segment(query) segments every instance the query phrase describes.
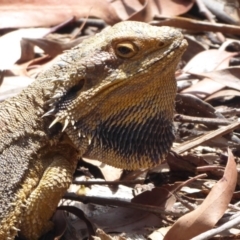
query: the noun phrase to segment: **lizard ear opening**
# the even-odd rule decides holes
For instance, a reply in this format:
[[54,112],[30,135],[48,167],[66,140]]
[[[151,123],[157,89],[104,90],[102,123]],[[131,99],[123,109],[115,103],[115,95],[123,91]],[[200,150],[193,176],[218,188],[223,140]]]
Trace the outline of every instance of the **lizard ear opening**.
[[85,81],[85,79],[81,79],[78,83],[71,88],[69,89],[67,94],[71,94],[71,95],[76,93],[80,90],[81,90],[84,85]]
[[72,101],[77,97],[79,91],[83,88],[85,81],[85,79],[80,79],[77,84],[73,86],[62,96],[60,100],[56,102],[56,108],[57,112],[61,110],[65,110],[70,104],[71,106]]
[[138,51],[138,48],[132,43],[128,41],[120,43],[118,43],[115,47],[115,52],[118,57],[125,58],[130,58],[136,55]]

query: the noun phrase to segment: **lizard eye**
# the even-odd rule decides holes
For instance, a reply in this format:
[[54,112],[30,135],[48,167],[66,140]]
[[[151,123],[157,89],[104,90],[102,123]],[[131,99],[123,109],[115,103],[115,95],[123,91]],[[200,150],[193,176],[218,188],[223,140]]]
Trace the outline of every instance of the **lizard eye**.
[[134,56],[137,52],[137,47],[133,44],[129,42],[123,42],[125,43],[120,43],[116,45],[116,55],[122,58],[130,58]]

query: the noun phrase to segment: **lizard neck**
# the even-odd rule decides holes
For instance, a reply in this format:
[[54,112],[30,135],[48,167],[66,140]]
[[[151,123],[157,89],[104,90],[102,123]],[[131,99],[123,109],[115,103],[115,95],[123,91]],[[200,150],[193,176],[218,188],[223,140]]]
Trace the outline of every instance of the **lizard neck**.
[[170,74],[171,70],[162,71],[161,75],[157,75],[150,80],[152,82],[143,81],[136,85],[129,86],[129,85],[118,86],[115,90],[111,89],[110,94],[106,100],[98,101],[98,105],[86,115],[82,118],[75,124],[76,129],[67,129],[67,133],[81,151],[84,157],[92,159],[97,159],[113,166],[112,160],[114,157],[114,166],[126,169],[136,169],[158,164],[165,156],[169,150],[174,139],[174,131],[172,122],[173,118],[176,89],[176,82],[174,76],[174,72]]

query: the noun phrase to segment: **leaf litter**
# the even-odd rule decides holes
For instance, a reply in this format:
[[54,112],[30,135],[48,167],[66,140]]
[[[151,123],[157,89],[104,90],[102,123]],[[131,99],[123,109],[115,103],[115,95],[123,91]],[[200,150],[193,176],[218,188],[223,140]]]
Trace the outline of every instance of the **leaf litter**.
[[216,0],[114,0],[104,1],[100,0],[62,1],[57,4],[49,0],[40,1],[16,2],[3,1],[0,7],[0,51],[1,82],[0,89],[0,102],[16,94],[33,81],[35,76],[58,58],[62,52],[80,43],[83,39],[100,31],[105,27],[124,20],[134,20],[147,22],[160,26],[165,25],[180,28],[188,40],[189,46],[183,57],[176,74],[179,91],[176,100],[176,113],[175,117],[176,137],[173,147],[164,164],[151,169],[130,172],[112,168],[101,163],[89,161],[80,161],[74,177],[74,182],[62,200],[60,208],[53,218],[55,225],[55,231],[47,234],[42,239],[172,239],[240,239],[240,182],[239,177],[240,135],[240,100],[240,67],[240,33],[238,7],[238,1]]

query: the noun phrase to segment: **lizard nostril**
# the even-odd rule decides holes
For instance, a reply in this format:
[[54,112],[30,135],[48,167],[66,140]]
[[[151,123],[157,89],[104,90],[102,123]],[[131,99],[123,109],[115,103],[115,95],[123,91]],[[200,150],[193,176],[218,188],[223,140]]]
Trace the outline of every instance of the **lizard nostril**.
[[164,46],[164,42],[162,42],[160,41],[158,45],[160,46],[158,47],[163,47]]

